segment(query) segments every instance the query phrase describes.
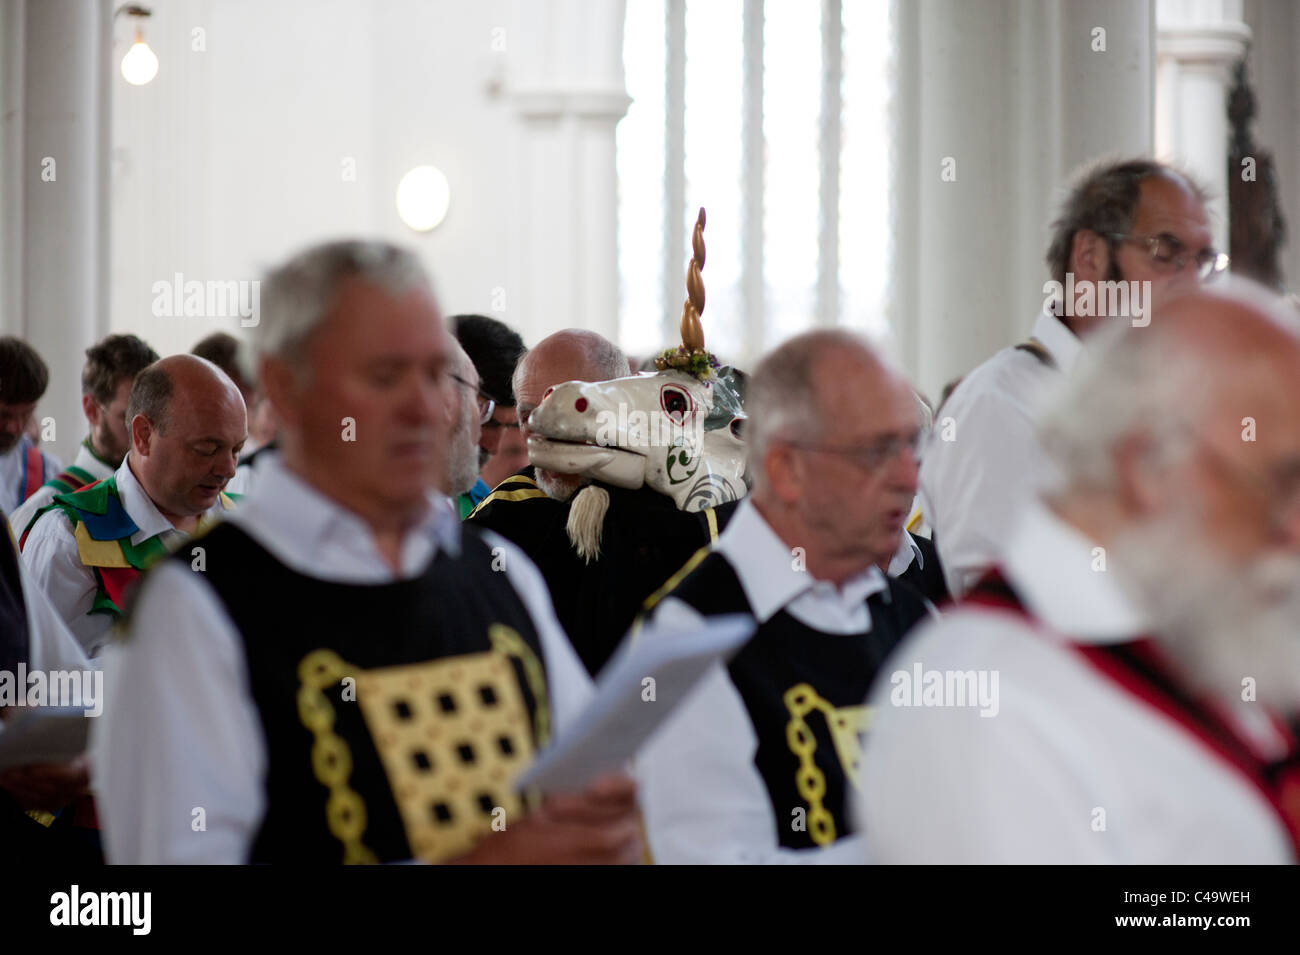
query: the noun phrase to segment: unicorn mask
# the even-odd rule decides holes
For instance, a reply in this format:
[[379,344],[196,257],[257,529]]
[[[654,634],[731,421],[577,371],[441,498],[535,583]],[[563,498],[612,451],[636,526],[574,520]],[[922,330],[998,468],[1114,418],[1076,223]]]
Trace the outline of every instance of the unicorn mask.
[[[570,381],[549,389],[529,418],[528,458],[539,468],[587,477],[617,487],[636,489],[647,485],[672,499],[680,510],[697,511],[744,496],[745,447],[740,433],[743,414],[738,375],[731,368],[721,368],[705,348],[700,316],[706,303],[701,271],[705,262],[703,235],[705,212],[701,209],[692,236],[693,256],[688,268],[686,300],[681,324],[682,345],[656,358],[657,371],[594,383]],[[574,501],[575,514],[595,508],[595,533],[575,532],[572,514],[569,533],[581,555],[598,554],[599,525],[609,498],[600,488],[585,488]],[[604,494],[603,504],[583,504],[580,498],[596,501]]]

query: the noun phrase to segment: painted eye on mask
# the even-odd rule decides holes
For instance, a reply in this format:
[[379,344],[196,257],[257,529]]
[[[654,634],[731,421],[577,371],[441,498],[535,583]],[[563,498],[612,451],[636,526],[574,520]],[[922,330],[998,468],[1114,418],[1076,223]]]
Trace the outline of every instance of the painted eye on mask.
[[678,388],[670,386],[664,386],[661,390],[661,407],[664,413],[673,421],[678,424],[682,424],[688,416],[692,408],[693,402],[689,394]]

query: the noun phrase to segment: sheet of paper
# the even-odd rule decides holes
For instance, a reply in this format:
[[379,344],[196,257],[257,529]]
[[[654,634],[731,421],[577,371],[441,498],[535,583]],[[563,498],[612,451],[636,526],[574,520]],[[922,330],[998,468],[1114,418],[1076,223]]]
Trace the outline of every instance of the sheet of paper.
[[81,754],[86,748],[91,720],[80,707],[34,707],[10,710],[0,726],[0,770],[37,763],[53,763],[67,761]]
[[[753,618],[743,614],[712,617],[702,624],[686,628],[646,626],[634,641],[625,644],[601,673],[593,699],[567,734],[542,753],[517,781],[521,789],[536,786],[544,792],[576,792],[607,772],[621,770],[715,662],[730,655],[749,639],[756,627]],[[653,679],[654,700],[646,700],[647,679]]]

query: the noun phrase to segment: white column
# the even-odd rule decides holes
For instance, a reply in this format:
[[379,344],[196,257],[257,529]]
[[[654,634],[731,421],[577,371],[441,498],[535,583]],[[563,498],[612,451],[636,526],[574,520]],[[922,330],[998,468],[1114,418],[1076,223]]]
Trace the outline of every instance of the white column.
[[562,327],[588,328],[616,340],[618,313],[616,127],[630,103],[625,87],[622,62],[623,0],[546,0],[519,4],[516,9],[522,36],[530,38],[509,81],[510,96],[523,125],[518,166],[524,184],[520,226],[528,259],[521,263],[522,301],[528,303],[523,322],[529,341]]
[[1217,248],[1224,249],[1228,247],[1227,164],[1230,128],[1226,112],[1232,65],[1246,53],[1252,33],[1243,21],[1242,0],[1157,0],[1157,52],[1160,63],[1158,95],[1162,117],[1161,140],[1156,143],[1159,156],[1183,164],[1211,189],[1211,223]]
[[1106,155],[1148,153],[1151,142],[1153,59],[1152,15],[1149,0],[1098,0],[1086,4],[1056,0],[1027,4],[1008,0],[898,0],[898,83],[894,114],[896,223],[894,324],[904,364],[918,385],[935,400],[946,382],[964,374],[1000,348],[1025,338],[1042,303],[1048,227],[1068,174],[1081,163]]
[[27,338],[50,368],[50,384],[37,416],[54,418],[57,433],[50,449],[69,462],[86,428],[80,406],[80,377],[84,351],[107,331],[107,227],[108,99],[111,7],[101,0],[43,0],[36,2],[9,1],[4,7],[5,53],[21,35],[21,69],[5,65],[4,180],[6,216],[17,214],[16,221],[6,218],[3,250],[5,283],[3,328]]

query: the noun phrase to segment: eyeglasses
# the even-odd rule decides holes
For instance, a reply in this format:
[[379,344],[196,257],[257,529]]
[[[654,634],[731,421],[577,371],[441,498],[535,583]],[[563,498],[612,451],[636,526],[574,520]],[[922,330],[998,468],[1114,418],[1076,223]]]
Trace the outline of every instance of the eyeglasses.
[[1106,237],[1118,241],[1129,241],[1145,246],[1152,262],[1159,272],[1181,272],[1189,260],[1195,260],[1199,279],[1205,281],[1215,278],[1228,269],[1230,258],[1226,253],[1205,249],[1193,256],[1183,242],[1171,234],[1163,233],[1155,235],[1132,235],[1106,232]]
[[805,450],[844,456],[857,465],[867,471],[877,471],[892,461],[904,450],[909,450],[915,460],[919,460],[920,451],[924,436],[920,430],[905,436],[892,436],[880,439],[867,445],[843,447],[818,443],[787,440],[779,442],[789,446]]
[[490,421],[495,410],[495,400],[484,394],[478,385],[454,373],[449,373],[449,377],[456,382],[474,392],[480,412],[480,424],[485,425]]

